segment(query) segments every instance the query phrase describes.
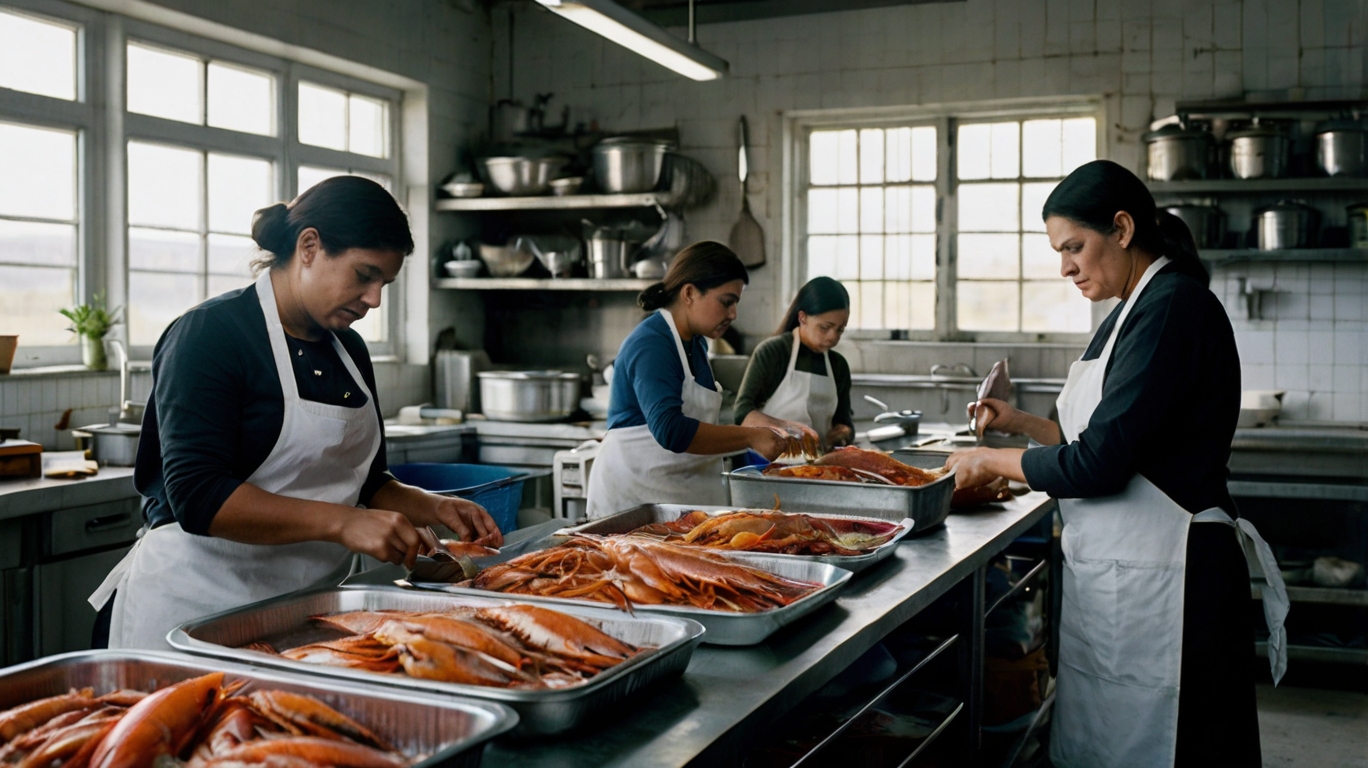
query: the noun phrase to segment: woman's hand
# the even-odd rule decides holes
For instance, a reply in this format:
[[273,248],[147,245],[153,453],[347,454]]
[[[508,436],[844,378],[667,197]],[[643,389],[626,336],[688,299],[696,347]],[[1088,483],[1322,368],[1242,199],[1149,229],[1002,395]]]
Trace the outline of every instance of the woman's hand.
[[404,565],[408,569],[412,568],[419,551],[421,540],[414,526],[406,516],[398,512],[379,509],[354,509],[340,525],[337,536],[337,542],[353,552],[367,555],[384,562]]
[[503,541],[502,535],[492,518],[482,506],[468,500],[454,497],[447,497],[430,494],[437,500],[433,512],[437,524],[442,525],[454,532],[463,541],[471,541],[496,548],[502,545]]
[[980,486],[991,482],[1002,476],[1019,482],[1025,482],[1021,461],[1024,449],[1014,449],[974,448],[952,452],[946,462],[946,468],[955,472],[957,489]]
[[1019,411],[1008,403],[998,399],[988,398],[967,404],[967,416],[975,422],[977,436],[981,438],[988,428],[1010,434],[1016,434],[1021,431],[1018,426],[1019,418]]
[[826,436],[824,444],[829,448],[833,448],[843,446],[850,444],[854,436],[853,430],[849,425],[841,424],[835,424]]
[[771,461],[779,457],[788,447],[788,437],[777,428],[767,427],[750,428],[752,433],[751,437],[750,448]]

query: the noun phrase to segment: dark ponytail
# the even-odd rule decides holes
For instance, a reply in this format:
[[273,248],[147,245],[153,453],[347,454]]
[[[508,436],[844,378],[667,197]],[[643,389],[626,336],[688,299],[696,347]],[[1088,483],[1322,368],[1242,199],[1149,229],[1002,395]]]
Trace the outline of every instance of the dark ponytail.
[[1209,285],[1210,275],[1200,260],[1193,236],[1184,222],[1168,212],[1157,210],[1154,198],[1142,181],[1127,169],[1111,161],[1099,160],[1080,166],[1056,186],[1043,205],[1042,219],[1046,220],[1053,216],[1061,216],[1103,234],[1115,232],[1115,214],[1125,210],[1134,220],[1136,229],[1131,245],[1155,256],[1168,256],[1180,272]]
[[284,266],[292,259],[300,231],[309,228],[317,230],[324,252],[333,255],[355,248],[395,251],[407,256],[414,251],[414,244],[406,215],[390,193],[376,182],[357,176],[337,176],[325,180],[308,189],[289,204],[277,203],[257,211],[253,218],[251,236],[264,253],[252,261],[253,272]]
[[651,311],[670,306],[677,298],[685,285],[692,284],[702,293],[736,280],[749,284],[748,272],[738,257],[727,246],[711,241],[701,241],[686,247],[675,256],[663,280],[653,284],[639,294],[637,302],[642,309]]
[[850,301],[848,292],[840,282],[825,276],[819,276],[808,281],[796,294],[774,335],[781,335],[790,333],[800,325],[799,312],[805,313],[809,316],[822,314],[830,311],[850,308]]

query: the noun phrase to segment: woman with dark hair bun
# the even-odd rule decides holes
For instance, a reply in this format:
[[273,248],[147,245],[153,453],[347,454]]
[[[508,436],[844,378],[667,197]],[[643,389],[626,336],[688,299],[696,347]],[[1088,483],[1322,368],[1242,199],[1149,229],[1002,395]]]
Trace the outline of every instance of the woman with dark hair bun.
[[1207,286],[1208,276],[1182,220],[1158,210],[1146,186],[1128,170],[1105,160],[1080,166],[1054,189],[1041,211],[1051,244],[1061,255],[1061,273],[1092,301],[1122,299],[1095,334],[1083,357],[1073,364],[1057,403],[1058,423],[1019,411],[999,399],[983,399],[968,406],[978,428],[1029,435],[1039,446],[1023,450],[978,448],[950,456],[958,487],[973,486],[1003,475],[1059,498],[1064,558],[1063,603],[1051,759],[1056,767],[1223,766],[1255,768],[1261,764],[1253,675],[1254,639],[1248,620],[1250,577],[1244,551],[1255,551],[1265,578],[1263,605],[1270,632],[1269,657],[1275,683],[1286,666],[1286,594],[1273,553],[1249,522],[1241,519],[1227,487],[1228,461],[1240,403],[1240,364],[1228,315]]
[[339,176],[321,182],[291,201],[257,211],[251,233],[263,255],[253,263],[259,274],[253,285],[209,299],[174,321],[155,346],[152,391],[145,413],[134,475],[149,529],[89,601],[100,611],[95,645],[162,650],[168,631],[183,622],[302,589],[336,585],[346,576],[356,552],[389,562],[412,565],[421,546],[418,527],[443,524],[463,538],[501,543],[501,534],[483,507],[463,500],[439,496],[400,483],[388,473],[375,376],[363,339],[349,327],[379,305],[382,287],[394,280],[414,245],[405,214],[384,187],[361,177]]
[[749,277],[745,267],[729,247],[706,241],[690,245],[676,255],[663,280],[642,291],[637,303],[651,314],[625,339],[613,364],[607,434],[597,456],[587,492],[588,515],[592,520],[647,503],[727,504],[727,493],[722,481],[722,456],[752,449],[772,460],[785,448],[783,438],[773,429],[719,425],[722,396],[708,361],[706,338],[718,339],[736,318],[736,308]]
[[735,422],[747,426],[766,426],[805,432],[830,447],[848,444],[854,435],[850,401],[851,378],[848,362],[832,349],[839,342],[849,320],[850,302],[848,293],[841,283],[829,277],[816,277],[806,283],[795,296],[774,336],[757,347],[748,364],[734,407]]

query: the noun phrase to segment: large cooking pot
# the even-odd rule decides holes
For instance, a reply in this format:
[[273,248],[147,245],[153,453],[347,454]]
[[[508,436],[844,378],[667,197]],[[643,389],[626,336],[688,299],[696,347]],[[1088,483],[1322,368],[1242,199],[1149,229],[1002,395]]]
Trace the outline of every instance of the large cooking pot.
[[140,429],[138,425],[120,422],[116,424],[102,424],[82,427],[72,431],[75,436],[84,438],[89,442],[87,446],[100,466],[131,467],[135,465]]
[[1279,127],[1256,123],[1246,128],[1226,134],[1230,142],[1229,157],[1229,168],[1234,178],[1245,179],[1276,178],[1284,175],[1288,166],[1289,142],[1288,135]]
[[1180,218],[1188,227],[1198,248],[1210,248],[1219,247],[1224,237],[1225,229],[1225,217],[1223,212],[1214,205],[1181,204],[1164,207],[1166,211]]
[[617,137],[603,140],[592,148],[593,165],[597,184],[606,193],[635,193],[651,191],[658,185],[666,152],[673,147],[669,141],[646,140],[629,137]]
[[1319,218],[1318,211],[1304,204],[1284,199],[1273,205],[1258,209],[1254,215],[1254,227],[1257,232],[1258,246],[1259,250],[1273,250],[1310,247],[1313,243],[1316,226]]
[[567,417],[577,409],[580,398],[580,378],[578,374],[558,371],[486,371],[478,373],[482,411],[486,418],[503,421],[530,422],[556,421]]
[[1148,159],[1147,175],[1149,179],[1157,181],[1207,179],[1210,153],[1213,143],[1212,135],[1208,131],[1171,124],[1144,134],[1143,139],[1147,145]]
[[1315,132],[1317,165],[1327,176],[1336,176],[1362,177],[1368,174],[1368,127],[1359,121],[1343,119],[1324,122],[1318,125]]

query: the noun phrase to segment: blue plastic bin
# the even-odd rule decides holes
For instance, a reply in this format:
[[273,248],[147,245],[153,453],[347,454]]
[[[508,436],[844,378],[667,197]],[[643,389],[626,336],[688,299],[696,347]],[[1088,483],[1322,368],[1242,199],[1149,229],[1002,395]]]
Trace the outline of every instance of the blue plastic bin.
[[[547,473],[494,465],[427,463],[411,463],[389,467],[390,471],[399,481],[437,494],[460,497],[484,506],[502,533],[508,533],[518,528],[518,516],[525,479]],[[489,484],[516,477],[515,481],[495,486]]]

